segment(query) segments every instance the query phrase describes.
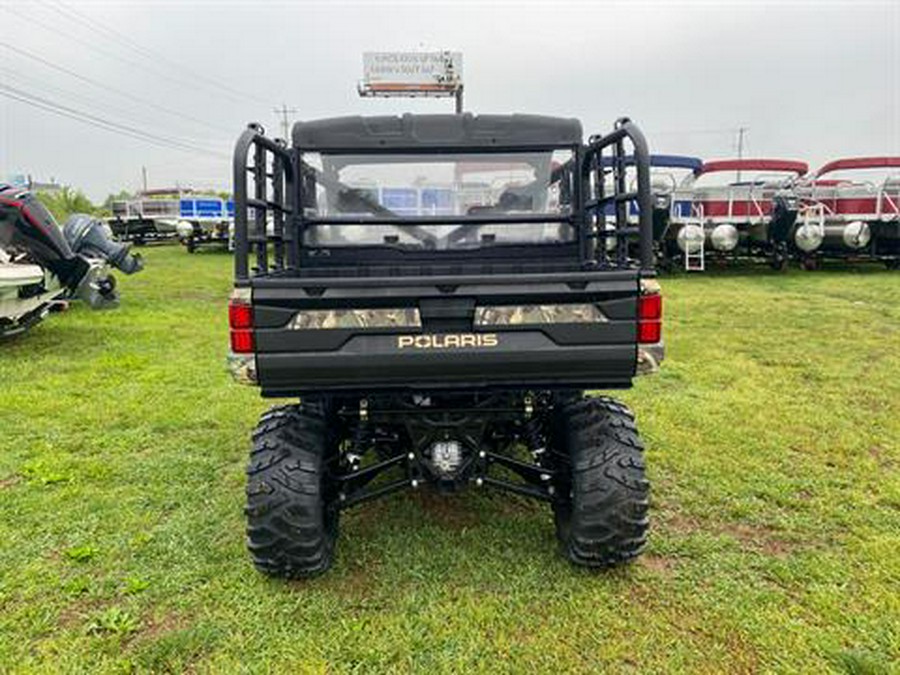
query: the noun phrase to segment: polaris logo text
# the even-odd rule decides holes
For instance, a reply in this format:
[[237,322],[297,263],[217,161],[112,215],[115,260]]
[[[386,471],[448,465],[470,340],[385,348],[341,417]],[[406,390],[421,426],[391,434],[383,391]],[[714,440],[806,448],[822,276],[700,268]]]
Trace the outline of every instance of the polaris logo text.
[[439,334],[398,336],[397,341],[398,349],[412,348],[417,349],[444,349],[461,348],[496,347],[499,343],[498,335],[491,333],[479,334],[469,333],[467,334]]

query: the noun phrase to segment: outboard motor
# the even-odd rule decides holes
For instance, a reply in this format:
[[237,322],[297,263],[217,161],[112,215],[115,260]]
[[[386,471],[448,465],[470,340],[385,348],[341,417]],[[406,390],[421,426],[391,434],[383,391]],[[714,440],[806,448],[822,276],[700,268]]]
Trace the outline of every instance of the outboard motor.
[[769,241],[773,243],[786,243],[789,239],[798,215],[798,200],[794,195],[787,192],[780,192],[773,196],[772,218],[769,225],[768,234]]
[[672,263],[666,244],[666,238],[669,231],[672,206],[672,194],[668,190],[668,185],[651,185],[654,192],[652,221],[653,235],[653,245],[658,267],[662,270],[667,271],[671,269]]
[[660,192],[654,193],[654,204],[652,221],[653,227],[653,241],[658,244],[663,241],[668,231],[670,222],[671,215],[672,197],[670,193]]
[[29,253],[35,262],[48,269],[65,285],[74,290],[88,270],[87,262],[75,255],[66,241],[53,217],[34,195],[26,190],[9,186],[0,186],[0,245],[6,249],[16,249]]
[[89,261],[73,252],[52,215],[34,195],[26,190],[5,185],[0,187],[0,246],[8,250],[18,250],[28,254],[33,261],[53,273],[62,285],[68,288],[70,295],[79,297],[86,301],[94,308],[118,305],[118,296],[115,292],[114,282],[99,265],[93,265]]
[[786,270],[790,256],[789,249],[789,241],[795,225],[799,211],[797,198],[789,191],[783,190],[775,194],[773,198],[772,217],[769,223],[767,237],[772,249],[770,255],[770,264],[774,270]]
[[112,265],[126,274],[132,274],[142,270],[144,266],[141,257],[136,254],[131,254],[129,245],[116,242],[112,239],[112,232],[109,226],[92,216],[85,214],[73,214],[66,222],[63,228],[63,234],[74,252],[89,258],[100,258],[106,260]]

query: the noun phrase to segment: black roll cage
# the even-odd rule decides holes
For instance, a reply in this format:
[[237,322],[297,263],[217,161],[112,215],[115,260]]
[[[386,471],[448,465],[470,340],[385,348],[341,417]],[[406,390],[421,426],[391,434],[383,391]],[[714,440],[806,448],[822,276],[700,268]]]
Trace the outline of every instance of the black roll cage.
[[[652,197],[650,187],[650,156],[646,139],[638,127],[627,118],[620,118],[608,134],[591,136],[586,144],[569,145],[561,144],[520,146],[480,145],[460,147],[428,146],[328,150],[323,148],[288,147],[284,140],[267,138],[261,125],[251,123],[237,140],[233,161],[235,213],[234,256],[236,286],[248,285],[252,276],[299,269],[304,230],[307,225],[341,224],[410,226],[436,224],[519,224],[531,222],[569,222],[575,230],[579,264],[583,270],[639,267],[643,275],[653,275],[655,266],[652,227]],[[413,218],[372,215],[364,217],[312,217],[304,213],[306,195],[315,195],[315,171],[300,161],[304,152],[331,152],[335,154],[439,154],[459,151],[475,154],[553,151],[562,149],[573,151],[573,158],[560,170],[572,172],[570,213],[560,215],[529,214],[523,215],[502,214],[474,216],[420,216]],[[628,205],[631,201],[638,204],[638,226],[628,223]],[[626,171],[633,166],[637,173],[636,191],[628,191]],[[637,240],[637,257],[635,261],[629,245]],[[268,214],[272,214],[272,233],[267,232]],[[615,239],[614,250],[608,251],[605,242]],[[612,177],[612,191],[607,195],[607,177]],[[253,191],[249,194],[248,175],[253,177]],[[632,147],[627,153],[626,139]]]

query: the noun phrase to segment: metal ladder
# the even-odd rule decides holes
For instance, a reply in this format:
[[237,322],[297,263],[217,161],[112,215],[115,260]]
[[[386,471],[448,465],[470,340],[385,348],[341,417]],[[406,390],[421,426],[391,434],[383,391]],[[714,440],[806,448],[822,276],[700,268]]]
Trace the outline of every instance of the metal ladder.
[[[686,242],[684,254],[684,267],[685,271],[690,272],[694,271],[699,272],[705,271],[705,244],[706,236],[704,224],[703,205],[702,204],[695,206],[692,205],[692,214],[696,219],[696,223],[703,234],[699,242],[699,250],[692,252],[690,243]],[[694,224],[693,219],[690,224]]]

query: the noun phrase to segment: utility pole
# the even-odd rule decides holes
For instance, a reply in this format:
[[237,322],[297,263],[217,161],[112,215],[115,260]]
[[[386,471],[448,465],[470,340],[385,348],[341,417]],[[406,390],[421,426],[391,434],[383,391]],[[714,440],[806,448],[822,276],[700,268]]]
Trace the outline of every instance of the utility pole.
[[280,108],[274,108],[275,115],[281,115],[282,137],[285,141],[289,141],[289,131],[290,123],[289,125],[288,115],[299,112],[297,108],[288,108],[284,102]]
[[147,170],[146,166],[142,166],[142,178],[143,192],[146,193],[148,189],[148,183]]
[[[749,128],[741,126],[738,129],[737,153],[739,161],[743,159],[744,138],[745,132],[747,132]],[[741,173],[738,169],[737,176],[737,182],[740,182],[741,178]]]

